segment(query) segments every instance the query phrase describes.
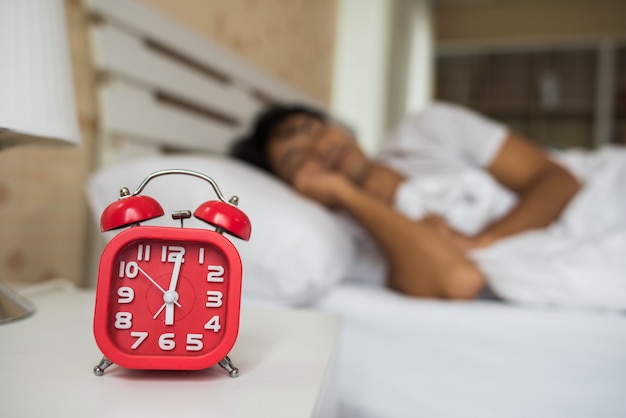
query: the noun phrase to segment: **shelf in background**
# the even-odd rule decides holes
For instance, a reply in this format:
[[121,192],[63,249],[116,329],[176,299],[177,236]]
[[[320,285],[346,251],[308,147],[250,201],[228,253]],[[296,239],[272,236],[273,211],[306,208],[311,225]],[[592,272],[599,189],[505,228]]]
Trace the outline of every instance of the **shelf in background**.
[[487,49],[457,48],[456,53],[445,52],[437,57],[435,95],[436,99],[461,104],[509,125],[514,130],[544,146],[561,148],[578,147],[593,148],[608,142],[626,143],[626,46],[615,43],[607,50],[606,43],[599,42],[595,45],[587,43],[566,48],[544,46],[520,50],[512,47],[510,51],[500,47],[491,51]]

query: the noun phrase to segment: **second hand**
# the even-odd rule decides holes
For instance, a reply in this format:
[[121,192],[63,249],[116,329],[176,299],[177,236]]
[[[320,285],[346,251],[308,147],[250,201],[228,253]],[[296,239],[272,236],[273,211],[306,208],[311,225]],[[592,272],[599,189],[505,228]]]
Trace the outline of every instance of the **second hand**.
[[[164,295],[166,291],[153,279],[144,271],[141,267],[137,266],[138,270],[149,280],[150,280]],[[178,307],[182,307],[181,306],[177,301],[175,302],[174,302]]]

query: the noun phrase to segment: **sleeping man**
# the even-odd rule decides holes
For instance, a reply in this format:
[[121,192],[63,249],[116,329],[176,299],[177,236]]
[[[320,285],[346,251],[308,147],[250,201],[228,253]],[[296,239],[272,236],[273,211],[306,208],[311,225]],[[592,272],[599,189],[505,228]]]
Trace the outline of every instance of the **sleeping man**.
[[382,256],[382,264],[380,279],[389,287],[407,295],[451,299],[472,299],[488,288],[500,297],[514,301],[619,309],[626,308],[626,229],[626,150],[615,148],[595,152],[547,153],[510,131],[503,125],[455,105],[435,103],[422,112],[407,119],[385,143],[374,158],[366,156],[350,132],[318,110],[300,106],[279,106],[268,109],[259,116],[250,134],[235,145],[233,154],[276,175],[303,195],[339,212],[349,214],[357,241],[371,241]]

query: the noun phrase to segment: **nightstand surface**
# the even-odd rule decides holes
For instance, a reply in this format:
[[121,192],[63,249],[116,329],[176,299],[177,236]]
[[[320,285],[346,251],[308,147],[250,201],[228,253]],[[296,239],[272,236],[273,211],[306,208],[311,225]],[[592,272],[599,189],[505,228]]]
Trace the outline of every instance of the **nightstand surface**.
[[336,344],[341,322],[337,316],[303,310],[290,310],[246,307],[242,308],[239,337],[229,356],[240,371],[240,376],[232,379],[218,365],[205,370],[189,372],[129,370],[113,365],[99,378],[91,370],[102,359],[93,337],[92,327],[94,296],[92,291],[52,289],[29,297],[38,309],[33,316],[0,326],[0,416],[13,418],[45,416],[50,417],[220,417],[289,418],[334,416],[336,412],[334,373]]

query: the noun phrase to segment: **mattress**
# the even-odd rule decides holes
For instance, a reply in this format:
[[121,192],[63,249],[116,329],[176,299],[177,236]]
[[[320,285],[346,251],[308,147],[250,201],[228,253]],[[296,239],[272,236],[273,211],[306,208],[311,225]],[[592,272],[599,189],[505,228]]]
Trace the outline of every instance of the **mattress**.
[[344,318],[338,366],[341,416],[346,418],[401,417],[521,417],[626,417],[626,315],[607,311],[519,306],[490,300],[486,301],[451,302],[406,297],[380,287],[356,285],[342,285],[330,291],[316,304],[318,309],[341,314]]

